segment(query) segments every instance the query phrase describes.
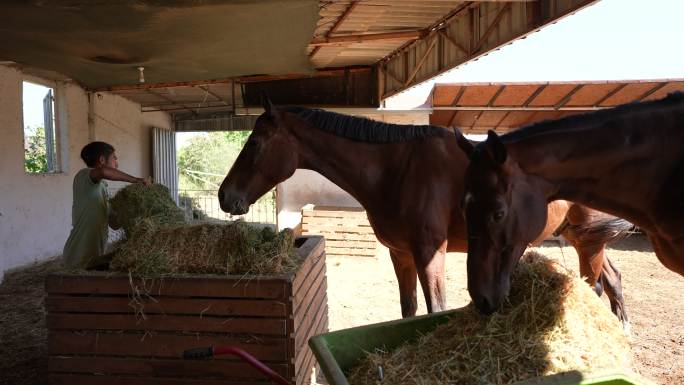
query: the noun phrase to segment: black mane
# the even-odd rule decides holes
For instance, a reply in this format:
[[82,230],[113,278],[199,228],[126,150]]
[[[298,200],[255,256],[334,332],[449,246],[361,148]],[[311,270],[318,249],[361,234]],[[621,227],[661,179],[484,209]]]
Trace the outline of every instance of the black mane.
[[666,98],[645,102],[634,102],[621,105],[612,108],[581,114],[566,117],[556,120],[550,120],[538,122],[518,129],[502,135],[501,139],[506,142],[515,141],[531,137],[540,134],[553,132],[573,127],[588,127],[595,123],[611,118],[626,112],[636,112],[655,108],[664,107],[683,102],[684,100],[684,92],[675,92],[668,94]]
[[447,131],[443,128],[431,125],[404,125],[381,122],[365,118],[346,115],[318,109],[311,109],[303,107],[285,107],[284,111],[292,113],[319,129],[337,136],[360,142],[381,143],[404,142],[434,136],[442,135]]

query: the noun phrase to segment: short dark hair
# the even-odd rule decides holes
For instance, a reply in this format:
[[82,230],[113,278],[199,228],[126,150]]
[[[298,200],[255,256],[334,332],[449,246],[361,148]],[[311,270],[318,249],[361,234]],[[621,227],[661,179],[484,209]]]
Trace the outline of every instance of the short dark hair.
[[115,150],[113,146],[104,142],[96,141],[85,145],[81,151],[80,156],[88,167],[95,167],[100,156],[104,156],[106,160]]

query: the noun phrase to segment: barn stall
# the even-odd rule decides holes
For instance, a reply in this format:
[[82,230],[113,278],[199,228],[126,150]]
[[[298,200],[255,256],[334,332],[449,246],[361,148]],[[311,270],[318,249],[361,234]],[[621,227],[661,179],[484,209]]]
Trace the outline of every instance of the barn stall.
[[[2,128],[8,132],[6,176],[18,183],[3,187],[3,195],[11,197],[8,207],[3,209],[3,249],[2,272],[58,253],[67,234],[71,179],[78,168],[77,149],[92,139],[112,141],[122,155],[122,168],[143,175],[152,173],[156,181],[173,187],[174,177],[169,142],[157,139],[174,131],[243,129],[253,124],[261,91],[267,91],[275,103],[308,105],[395,122],[427,122],[428,114],[425,110],[411,113],[376,110],[383,99],[468,60],[472,60],[510,41],[587,5],[592,1],[482,2],[401,2],[394,4],[380,1],[306,2],[275,2],[201,5],[183,1],[166,8],[151,3],[137,7],[126,4],[61,6],[32,5],[4,7],[7,15],[29,23],[7,23],[12,43],[0,49],[3,61],[3,92],[10,101]],[[41,83],[54,90],[54,139],[56,167],[38,176],[24,173],[19,164],[22,138],[20,97],[24,80]],[[305,175],[303,185],[279,186],[277,213],[279,228],[302,226],[301,207],[307,204],[359,207],[354,202],[316,175]],[[48,196],[22,194],[24,190],[56,192]],[[106,18],[127,21],[112,28],[106,23]],[[171,45],[179,49],[173,51],[151,48]],[[47,64],[40,58],[47,52],[53,60]],[[146,35],[160,37],[154,43],[142,37]],[[318,184],[318,190],[305,189],[306,184]],[[292,28],[290,20],[301,20],[297,28]],[[111,47],[103,47],[102,41],[110,41]],[[75,31],[90,31],[86,34],[67,33]],[[39,38],[33,31],[45,32]],[[308,61],[317,69],[312,73]],[[304,197],[302,191],[317,198]],[[36,42],[44,43],[40,51]]]

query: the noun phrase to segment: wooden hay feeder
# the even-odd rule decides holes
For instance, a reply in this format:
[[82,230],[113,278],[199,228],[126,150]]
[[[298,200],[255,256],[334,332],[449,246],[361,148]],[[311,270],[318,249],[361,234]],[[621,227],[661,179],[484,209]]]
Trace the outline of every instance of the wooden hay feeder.
[[182,361],[182,352],[187,349],[204,346],[235,346],[243,349],[293,383],[304,384],[309,382],[315,359],[306,342],[311,336],[327,331],[327,307],[324,239],[315,235],[297,239],[297,251],[303,262],[296,272],[288,275],[261,277],[239,276],[195,276],[167,278],[144,282],[135,279],[132,284],[150,295],[133,295],[131,282],[126,275],[85,275],[63,274],[49,276],[46,281],[46,299],[49,357],[48,370],[50,384],[127,384],[261,384],[269,382],[261,373],[233,357],[204,361]]

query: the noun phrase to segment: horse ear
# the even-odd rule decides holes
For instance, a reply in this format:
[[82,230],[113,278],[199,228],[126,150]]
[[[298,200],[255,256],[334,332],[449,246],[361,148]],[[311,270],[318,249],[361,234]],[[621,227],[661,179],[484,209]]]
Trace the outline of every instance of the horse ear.
[[468,156],[470,156],[474,149],[474,147],[472,143],[458,130],[454,127],[453,129],[456,137],[458,146],[459,146],[464,153]]
[[489,130],[487,134],[486,147],[487,151],[497,163],[503,164],[507,158],[507,151],[504,144],[499,137],[493,130]]
[[277,120],[279,113],[277,109],[273,103],[271,101],[267,95],[265,91],[262,91],[262,105],[265,111],[266,115],[273,119],[274,121],[278,121]]

